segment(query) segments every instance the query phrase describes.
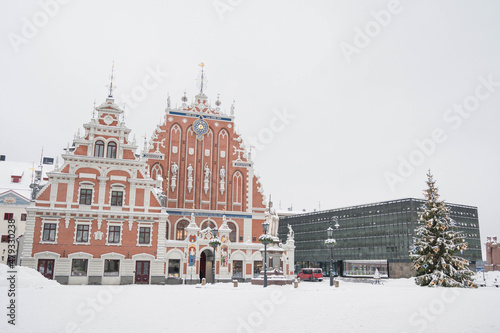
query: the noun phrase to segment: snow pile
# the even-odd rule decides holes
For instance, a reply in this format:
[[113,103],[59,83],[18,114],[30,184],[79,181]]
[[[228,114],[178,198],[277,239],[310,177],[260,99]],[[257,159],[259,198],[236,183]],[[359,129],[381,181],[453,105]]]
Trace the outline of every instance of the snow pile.
[[500,284],[500,271],[492,271],[488,272],[485,272],[483,276],[483,272],[477,272],[474,277],[474,282],[478,284],[482,285],[485,283],[487,287],[494,286],[496,286],[496,284]]
[[[58,282],[46,278],[40,273],[33,269],[21,266],[16,266],[13,270],[17,272],[16,275],[16,283],[18,288],[42,287],[51,286],[57,286],[60,284]],[[0,287],[7,287],[9,282],[7,279],[12,273],[7,272],[12,270],[5,264],[0,264]]]

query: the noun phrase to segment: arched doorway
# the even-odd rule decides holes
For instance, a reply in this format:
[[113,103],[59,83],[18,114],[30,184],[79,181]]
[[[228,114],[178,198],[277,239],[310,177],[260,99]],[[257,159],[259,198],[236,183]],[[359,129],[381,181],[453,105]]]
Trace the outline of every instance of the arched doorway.
[[199,273],[200,279],[205,278],[207,283],[211,283],[212,281],[212,268],[213,254],[211,249],[207,248],[203,250],[200,256],[200,269]]

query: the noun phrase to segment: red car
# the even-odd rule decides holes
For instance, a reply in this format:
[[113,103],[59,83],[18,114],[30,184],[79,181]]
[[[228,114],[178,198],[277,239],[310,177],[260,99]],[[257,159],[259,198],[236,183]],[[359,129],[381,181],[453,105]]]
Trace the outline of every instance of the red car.
[[322,269],[320,268],[304,268],[299,271],[297,278],[299,278],[302,280],[307,280],[314,281],[318,280],[321,281],[323,280],[323,276]]

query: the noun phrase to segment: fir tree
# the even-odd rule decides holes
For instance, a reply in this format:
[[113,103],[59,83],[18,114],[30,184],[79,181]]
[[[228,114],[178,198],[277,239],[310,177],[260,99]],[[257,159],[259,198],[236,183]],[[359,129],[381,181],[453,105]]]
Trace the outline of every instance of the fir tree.
[[475,287],[472,277],[474,273],[470,270],[468,261],[454,254],[458,252],[463,252],[467,247],[464,237],[461,233],[456,231],[456,225],[449,215],[449,208],[445,206],[444,202],[439,200],[438,190],[433,179],[430,170],[427,175],[428,179],[427,181],[428,189],[424,191],[426,202],[422,207],[418,222],[419,226],[415,231],[416,235],[413,246],[410,252],[410,258],[417,273],[415,281],[417,285],[426,286],[465,287]]

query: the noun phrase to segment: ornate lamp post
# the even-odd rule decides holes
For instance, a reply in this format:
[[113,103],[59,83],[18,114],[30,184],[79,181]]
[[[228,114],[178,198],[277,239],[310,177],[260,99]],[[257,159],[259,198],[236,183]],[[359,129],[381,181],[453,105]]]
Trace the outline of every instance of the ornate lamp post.
[[215,256],[216,258],[216,250],[217,246],[221,245],[221,243],[219,239],[217,237],[218,233],[218,229],[216,228],[211,231],[214,237],[210,240],[209,245],[213,247],[214,249],[212,264],[212,284],[215,284],[215,277],[216,271],[215,267],[216,263]]
[[272,237],[269,235],[267,233],[269,229],[269,224],[266,220],[262,225],[264,233],[264,234],[259,237],[259,241],[261,241],[264,245],[264,260],[263,264],[264,272],[264,283],[263,287],[267,287],[267,244],[268,244],[272,241]]
[[[325,242],[326,246],[330,248],[330,286],[333,286],[333,279],[334,275],[333,268],[333,248],[336,244],[336,240],[334,239],[333,238],[333,229],[330,224],[330,226],[327,230],[327,234],[328,238]],[[334,228],[338,229],[339,226],[338,221],[338,217],[334,216],[331,221],[331,223],[334,219],[336,223]]]

